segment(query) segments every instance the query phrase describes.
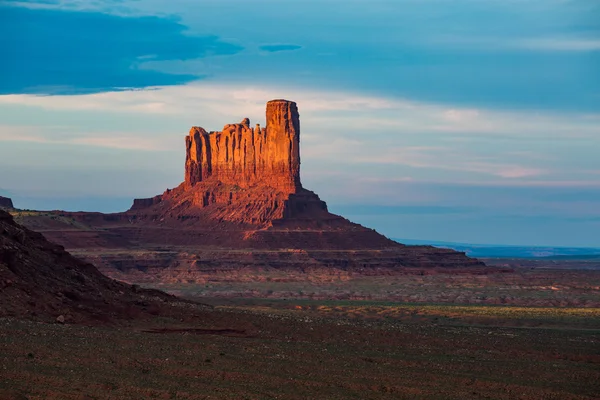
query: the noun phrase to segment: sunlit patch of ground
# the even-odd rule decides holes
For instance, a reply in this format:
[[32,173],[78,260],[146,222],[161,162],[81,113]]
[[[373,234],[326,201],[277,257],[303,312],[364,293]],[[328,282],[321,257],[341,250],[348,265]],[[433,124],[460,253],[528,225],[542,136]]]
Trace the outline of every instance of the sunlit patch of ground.
[[536,307],[502,306],[435,304],[419,304],[365,301],[316,301],[296,299],[284,300],[254,299],[232,299],[228,301],[221,299],[203,299],[212,304],[263,312],[296,312],[319,317],[359,319],[370,321],[393,321],[405,323],[422,323],[457,326],[474,325],[523,327],[546,327],[600,330],[600,308]]
[[527,268],[511,273],[481,275],[459,274],[364,276],[354,276],[343,279],[324,279],[320,281],[315,277],[310,281],[288,276],[288,281],[280,281],[264,272],[261,280],[255,279],[247,281],[232,275],[229,281],[213,281],[202,284],[181,282],[156,284],[152,286],[182,296],[200,298],[246,298],[328,300],[360,300],[409,303],[441,303],[471,305],[501,305],[547,307],[600,308],[600,270],[534,270]]

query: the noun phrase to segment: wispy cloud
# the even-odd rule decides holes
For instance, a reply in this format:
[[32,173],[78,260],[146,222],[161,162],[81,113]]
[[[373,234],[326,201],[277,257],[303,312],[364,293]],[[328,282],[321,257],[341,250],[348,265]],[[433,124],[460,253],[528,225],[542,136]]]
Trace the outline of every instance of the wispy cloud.
[[547,51],[587,52],[594,51],[600,51],[600,39],[591,39],[577,38],[573,39],[565,38],[554,38],[551,37],[547,38],[537,38],[517,40],[514,44],[515,47],[532,50]]
[[163,138],[156,138],[140,136],[131,136],[131,134],[123,132],[103,132],[99,135],[98,133],[90,134],[83,132],[79,132],[67,134],[63,133],[61,137],[53,137],[45,132],[40,132],[39,127],[31,127],[23,126],[17,127],[0,125],[0,142],[24,142],[45,144],[52,145],[75,145],[139,151],[164,151],[168,149],[172,149],[173,145],[169,143]]
[[450,152],[444,147],[412,147],[411,146],[388,150],[375,156],[357,157],[356,161],[367,163],[404,165],[415,168],[423,168],[454,171],[470,172],[510,179],[535,177],[548,174],[548,170],[516,164],[511,164],[501,161],[497,161],[492,158],[487,159],[481,155],[465,152]]
[[600,180],[569,180],[543,179],[535,179],[535,177],[523,179],[496,180],[492,179],[484,180],[473,180],[459,179],[450,181],[437,179],[419,180],[407,177],[397,178],[382,178],[371,179],[365,178],[359,180],[363,183],[375,183],[383,185],[404,184],[427,185],[437,185],[480,188],[484,189],[487,188],[536,188],[559,189],[600,189]]
[[515,37],[475,36],[468,36],[446,35],[430,39],[432,43],[442,44],[451,47],[457,47],[466,49],[485,50],[493,49],[498,51],[515,50],[523,50],[543,52],[587,52],[600,51],[600,38],[596,37],[556,37],[552,36],[540,37],[525,37],[519,36]]
[[344,91],[307,89],[300,87],[278,87],[205,83],[197,83],[180,86],[157,87],[144,90],[109,92],[72,96],[0,95],[0,104],[18,104],[52,110],[89,110],[125,113],[182,116],[197,116],[208,122],[228,120],[233,115],[247,115],[262,121],[265,102],[273,98],[287,97],[296,100],[306,115],[303,120],[323,126],[336,124],[343,120],[349,125],[366,129],[379,129],[412,130],[420,132],[442,132],[481,135],[486,134],[521,137],[525,136],[562,137],[575,138],[600,137],[600,115],[588,114],[524,111],[520,110],[506,111],[457,107],[440,103],[428,103],[405,99],[371,96]]
[[[18,95],[0,96],[0,112],[2,104],[54,111],[103,113],[108,120],[115,116],[125,116],[137,126],[133,132],[131,124],[93,131],[35,126],[0,126],[0,141],[25,141],[147,151],[180,150],[181,138],[193,123],[209,130],[220,130],[225,123],[238,121],[245,117],[264,124],[264,103],[273,98],[288,98],[298,102],[302,120],[302,156],[309,166],[304,172],[312,179],[310,163],[317,161],[343,175],[354,174],[343,168],[363,165],[363,173],[355,179],[389,179],[392,172],[398,182],[433,181],[435,175],[443,175],[448,182],[478,182],[482,185],[583,186],[595,185],[595,175],[586,172],[585,158],[580,157],[574,163],[564,145],[587,149],[600,145],[600,116],[594,114],[525,112],[521,110],[503,111],[385,97],[370,96],[344,91],[327,91],[293,87],[263,87],[202,82],[178,87],[159,87],[148,90],[98,93],[74,96],[46,96]],[[157,130],[144,122],[147,116],[165,120],[164,128]],[[144,133],[145,123],[153,134]],[[557,143],[563,143],[563,150],[559,151]]]
[[[179,148],[180,141],[173,141],[173,131],[183,136],[191,124],[200,125],[209,130],[219,130],[224,123],[237,121],[246,116],[262,124],[264,120],[264,103],[273,98],[287,97],[298,102],[302,116],[303,159],[321,160],[325,163],[387,165],[452,173],[454,182],[463,179],[460,173],[479,174],[484,181],[486,176],[502,181],[512,181],[543,177],[564,181],[556,167],[568,154],[547,153],[548,139],[559,140],[572,145],[581,142],[584,148],[594,147],[600,137],[599,116],[593,114],[525,112],[521,110],[502,111],[365,95],[341,91],[326,91],[294,87],[261,87],[211,83],[197,83],[176,87],[159,87],[148,90],[98,93],[74,96],[52,96],[16,95],[0,96],[0,103],[56,111],[86,111],[110,115],[125,115],[138,119],[136,131],[141,131],[146,115],[171,121],[162,133],[156,132],[152,135],[131,132],[131,125],[122,129],[93,132],[32,127],[5,126],[0,129],[0,141],[31,141],[136,150],[158,150]],[[504,148],[496,148],[487,144],[484,150],[472,147],[485,138],[504,138]],[[577,167],[567,167],[562,169],[575,175]],[[399,172],[420,180],[407,171]]]
[[285,51],[291,51],[298,50],[302,48],[302,46],[293,44],[267,44],[260,46],[260,50],[264,51],[268,53],[273,53]]

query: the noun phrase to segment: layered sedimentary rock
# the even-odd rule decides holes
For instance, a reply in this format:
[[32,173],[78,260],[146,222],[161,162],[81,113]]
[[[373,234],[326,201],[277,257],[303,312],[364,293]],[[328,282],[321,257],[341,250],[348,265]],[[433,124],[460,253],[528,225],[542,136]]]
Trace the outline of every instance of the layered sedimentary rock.
[[[165,281],[206,282],[212,276],[233,277],[251,270],[258,274],[262,271],[282,270],[299,271],[308,275],[313,271],[331,270],[333,275],[354,274],[427,273],[440,270],[466,273],[478,273],[492,270],[479,261],[452,250],[421,246],[405,246],[389,239],[375,231],[328,212],[327,205],[314,193],[302,187],[300,180],[300,125],[298,109],[293,101],[275,100],[267,103],[265,128],[251,126],[247,118],[240,123],[226,125],[220,132],[209,132],[199,127],[193,127],[185,140],[186,149],[185,180],[177,187],[152,198],[136,200],[128,212],[107,215],[96,213],[61,213],[42,223],[35,221],[36,229],[46,227],[44,234],[94,262],[109,276],[134,282],[161,282]],[[57,223],[64,223],[64,229],[57,228]]]
[[12,200],[9,198],[4,197],[0,196],[0,208],[7,209],[12,209],[14,208]]

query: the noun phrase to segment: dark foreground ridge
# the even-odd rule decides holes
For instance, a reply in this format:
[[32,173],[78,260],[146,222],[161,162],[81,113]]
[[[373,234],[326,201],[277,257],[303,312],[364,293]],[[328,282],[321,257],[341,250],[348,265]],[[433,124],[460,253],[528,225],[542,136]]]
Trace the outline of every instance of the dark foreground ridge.
[[119,319],[128,319],[145,316],[158,315],[167,303],[180,302],[175,297],[156,290],[148,290],[115,281],[101,274],[93,265],[75,258],[65,251],[63,247],[47,241],[42,234],[34,232],[16,223],[11,215],[0,209],[0,317],[32,318],[63,323],[76,322],[108,322]]

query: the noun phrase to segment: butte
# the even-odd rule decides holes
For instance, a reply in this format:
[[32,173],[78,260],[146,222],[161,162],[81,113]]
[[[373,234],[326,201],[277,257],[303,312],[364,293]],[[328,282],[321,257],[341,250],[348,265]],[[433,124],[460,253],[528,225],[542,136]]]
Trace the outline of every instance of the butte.
[[134,200],[131,210],[114,214],[51,211],[51,219],[23,219],[23,223],[41,232],[51,240],[61,244],[76,255],[96,264],[101,271],[110,277],[136,283],[197,283],[218,280],[254,279],[259,275],[273,270],[294,275],[304,274],[331,278],[356,274],[380,275],[412,273],[427,274],[439,272],[462,273],[485,273],[493,269],[461,252],[427,246],[405,246],[389,239],[373,230],[351,222],[329,212],[326,204],[315,193],[303,188],[300,177],[300,119],[296,103],[285,100],[273,100],[266,104],[266,127],[252,126],[247,118],[240,123],[225,125],[222,131],[208,132],[200,127],[192,127],[186,138],[185,181],[178,186],[152,198]]

